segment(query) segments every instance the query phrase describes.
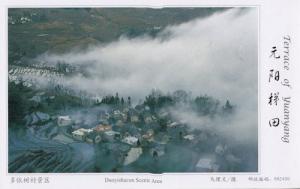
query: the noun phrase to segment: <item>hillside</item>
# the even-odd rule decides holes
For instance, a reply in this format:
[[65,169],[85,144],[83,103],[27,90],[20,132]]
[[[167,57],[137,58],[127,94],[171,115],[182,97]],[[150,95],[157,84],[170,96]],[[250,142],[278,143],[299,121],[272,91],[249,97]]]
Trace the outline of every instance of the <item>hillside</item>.
[[106,43],[116,40],[122,35],[133,37],[140,35],[147,34],[154,36],[160,31],[168,25],[179,24],[198,17],[205,17],[210,15],[217,11],[223,11],[225,8],[167,8],[161,9],[139,8],[86,8],[82,9],[76,8],[66,8],[60,9],[56,8],[38,9],[18,9],[14,8],[9,10],[8,28],[9,64],[20,63],[20,61],[35,57],[40,54],[49,51],[60,53],[66,52],[72,48],[79,47],[84,48],[90,45]]

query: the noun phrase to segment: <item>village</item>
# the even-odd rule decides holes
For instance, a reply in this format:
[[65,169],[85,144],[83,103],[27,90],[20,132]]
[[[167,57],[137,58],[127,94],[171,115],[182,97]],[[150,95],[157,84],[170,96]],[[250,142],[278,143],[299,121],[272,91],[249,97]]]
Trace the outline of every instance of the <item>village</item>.
[[[137,104],[133,105],[130,98],[124,99],[118,95],[95,98],[79,93],[75,93],[59,86],[54,86],[46,91],[36,92],[27,92],[28,113],[22,118],[26,127],[33,132],[33,136],[67,145],[74,144],[73,148],[80,144],[89,145],[95,150],[96,167],[95,172],[126,171],[134,171],[139,165],[141,170],[146,170],[150,172],[172,170],[174,162],[169,160],[178,155],[181,166],[177,165],[178,171],[207,172],[214,172],[229,169],[237,169],[241,162],[240,158],[232,153],[226,143],[212,131],[197,129],[192,129],[187,121],[171,114],[173,108],[179,104],[190,107],[201,116],[226,116],[232,114],[233,106],[227,101],[224,106],[218,106],[219,101],[207,96],[192,98],[185,91],[179,90],[170,95],[166,95],[158,91],[152,91],[150,95],[145,97],[145,100]],[[20,90],[30,90],[33,86],[26,86],[26,80],[11,79],[13,84]],[[18,69],[10,71],[11,76],[18,74]],[[151,165],[160,166],[151,168]],[[67,98],[69,102],[65,103]]]
[[[170,117],[166,111],[157,116],[151,113],[149,107],[143,106],[139,111],[134,108],[115,109],[107,111],[100,111],[98,117],[98,124],[92,127],[83,127],[80,122],[72,120],[70,116],[66,115],[57,117],[57,123],[60,128],[65,128],[66,132],[66,136],[71,137],[76,141],[80,142],[84,142],[96,145],[100,143],[122,143],[130,147],[130,149],[127,153],[122,164],[127,165],[137,160],[145,148],[150,148],[149,155],[156,158],[165,154],[164,145],[172,141],[176,141],[193,142],[194,138],[194,135],[188,133],[188,129],[183,120],[177,122],[169,120]],[[160,120],[168,120],[164,123]]]
[[[89,144],[97,146],[100,145],[111,145],[116,157],[118,166],[126,166],[131,164],[146,156],[154,161],[157,161],[168,153],[168,146],[172,145],[185,146],[188,148],[192,148],[196,151],[201,151],[199,143],[206,144],[209,140],[213,146],[212,141],[214,136],[210,133],[203,131],[196,132],[190,129],[185,120],[174,120],[167,110],[162,110],[157,113],[152,112],[148,106],[143,104],[135,107],[125,106],[98,111],[97,122],[93,125],[86,125],[68,115],[62,115],[57,117],[57,124],[60,129],[64,131],[64,135],[71,138],[75,141]],[[230,153],[227,152],[227,146],[223,144],[217,144],[212,147],[211,153],[199,158],[193,170],[202,172],[205,171],[214,172],[220,170],[220,165],[218,165],[218,157],[225,156],[231,164],[239,164],[240,160]]]
[[[93,156],[96,162],[95,172],[116,172],[133,171],[140,167],[141,170],[146,170],[150,172],[160,172],[174,169],[173,164],[179,163],[183,165],[175,165],[179,171],[206,172],[214,172],[226,169],[237,169],[241,162],[240,158],[232,153],[229,146],[216,134],[212,131],[191,128],[188,121],[177,117],[172,114],[175,104],[183,104],[188,105],[195,102],[200,105],[193,107],[198,111],[200,116],[217,114],[219,116],[225,116],[232,112],[232,107],[227,100],[225,105],[216,110],[218,102],[206,96],[193,99],[189,99],[188,94],[184,91],[179,90],[169,96],[163,94],[159,91],[152,91],[150,95],[146,97],[144,101],[137,104],[133,105],[129,96],[125,101],[117,92],[115,96],[107,96],[100,99],[89,99],[89,104],[82,98],[79,104],[72,108],[72,103],[76,102],[74,97],[67,97],[72,101],[67,104],[60,104],[60,98],[65,98],[65,91],[36,92],[27,99],[31,107],[30,112],[24,118],[24,124],[33,134],[33,136],[66,145],[73,145],[73,149],[82,144],[91,146],[89,148],[94,149]],[[174,155],[178,157],[177,163],[173,161]],[[63,92],[63,96],[59,95]]]

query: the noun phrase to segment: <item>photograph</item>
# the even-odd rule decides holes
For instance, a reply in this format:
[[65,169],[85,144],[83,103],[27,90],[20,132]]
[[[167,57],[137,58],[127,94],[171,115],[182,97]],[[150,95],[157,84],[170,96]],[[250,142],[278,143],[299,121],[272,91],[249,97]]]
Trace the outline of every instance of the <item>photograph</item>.
[[16,7],[7,9],[8,97],[8,173],[177,173],[259,173],[259,55],[259,8],[254,6],[198,7],[92,7]]

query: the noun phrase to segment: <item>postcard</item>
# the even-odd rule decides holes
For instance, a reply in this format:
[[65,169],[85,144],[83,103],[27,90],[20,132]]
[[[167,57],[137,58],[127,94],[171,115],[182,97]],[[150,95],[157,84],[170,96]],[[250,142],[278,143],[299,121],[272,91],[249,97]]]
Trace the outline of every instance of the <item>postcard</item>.
[[297,53],[300,48],[300,20],[297,16],[300,5],[299,1],[203,1],[169,1],[165,2],[149,1],[140,2],[78,1],[35,1],[30,2],[8,1],[1,3],[1,100],[3,105],[0,112],[2,122],[1,143],[1,169],[0,186],[4,189],[31,188],[154,188],[296,188],[300,187],[299,118],[298,114],[300,106],[298,96],[299,69]]

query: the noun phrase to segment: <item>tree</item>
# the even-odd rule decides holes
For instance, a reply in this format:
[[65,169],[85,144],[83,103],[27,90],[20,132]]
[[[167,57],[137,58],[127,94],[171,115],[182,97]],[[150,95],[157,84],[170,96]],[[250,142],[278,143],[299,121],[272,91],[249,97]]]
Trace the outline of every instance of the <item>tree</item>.
[[183,138],[183,132],[181,130],[179,133],[179,139],[182,140]]
[[162,131],[166,131],[167,129],[167,119],[162,118],[158,120],[158,122],[160,126],[160,130]]
[[157,105],[160,109],[161,108],[165,106],[169,106],[174,105],[174,101],[173,101],[172,97],[168,96],[159,96],[157,100]]
[[232,113],[233,111],[233,106],[231,105],[229,100],[228,99],[223,107],[223,112],[227,114],[228,113]]
[[158,154],[156,150],[154,150],[153,153],[153,157],[156,158],[158,157]]
[[186,91],[182,90],[178,90],[173,93],[173,97],[176,102],[180,102],[187,103],[189,96],[189,95]]
[[128,106],[131,107],[131,97],[129,95],[128,100]]
[[22,83],[16,85],[14,84],[9,84],[8,97],[8,113],[9,123],[15,122],[16,123],[20,123],[22,122],[24,117],[29,109],[30,108],[29,105],[30,104],[28,100],[23,94],[25,89],[24,88]]
[[146,96],[146,98],[144,102],[144,105],[147,105],[150,109],[151,112],[154,112],[155,110],[156,102],[156,98],[152,95],[148,95],[150,96]]
[[120,101],[118,93],[117,92],[114,100],[114,104],[119,105]]
[[218,102],[211,97],[205,95],[205,96],[196,97],[194,101],[194,107],[199,114],[205,115],[212,114],[214,112]]
[[121,99],[121,104],[123,107],[125,102],[123,96]]

